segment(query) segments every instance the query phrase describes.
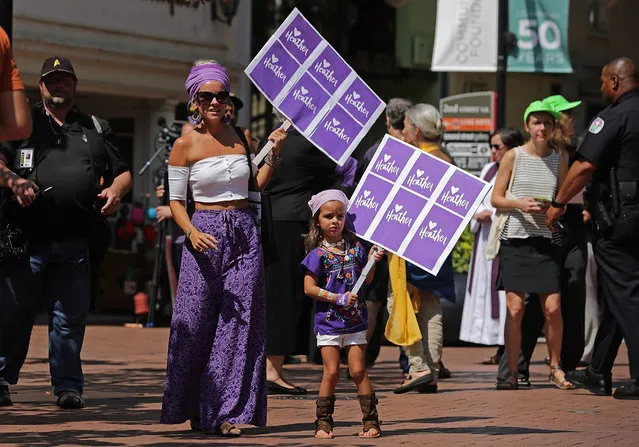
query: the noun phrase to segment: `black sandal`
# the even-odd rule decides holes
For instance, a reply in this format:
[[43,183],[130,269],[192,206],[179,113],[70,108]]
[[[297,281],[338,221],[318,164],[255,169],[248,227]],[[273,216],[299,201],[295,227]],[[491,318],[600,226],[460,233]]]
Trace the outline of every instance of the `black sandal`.
[[295,386],[291,388],[286,387],[279,384],[275,381],[267,381],[267,395],[304,395],[308,393],[307,389],[301,387]]

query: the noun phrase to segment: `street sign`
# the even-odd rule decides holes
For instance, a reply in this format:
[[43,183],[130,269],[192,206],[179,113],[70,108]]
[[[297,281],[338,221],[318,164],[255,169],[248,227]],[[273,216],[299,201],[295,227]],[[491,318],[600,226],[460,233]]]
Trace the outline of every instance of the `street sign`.
[[442,144],[450,153],[459,167],[465,169],[477,176],[485,164],[491,161],[490,134],[495,131],[496,123],[496,94],[492,91],[467,93],[448,97],[440,99],[440,110],[445,126],[445,131]]

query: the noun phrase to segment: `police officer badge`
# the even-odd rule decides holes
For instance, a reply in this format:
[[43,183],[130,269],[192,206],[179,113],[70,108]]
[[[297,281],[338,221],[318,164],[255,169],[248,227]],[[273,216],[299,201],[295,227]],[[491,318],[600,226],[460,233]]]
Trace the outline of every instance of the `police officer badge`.
[[604,120],[599,117],[596,117],[592,122],[589,128],[589,132],[594,134],[598,134],[603,128],[605,123]]

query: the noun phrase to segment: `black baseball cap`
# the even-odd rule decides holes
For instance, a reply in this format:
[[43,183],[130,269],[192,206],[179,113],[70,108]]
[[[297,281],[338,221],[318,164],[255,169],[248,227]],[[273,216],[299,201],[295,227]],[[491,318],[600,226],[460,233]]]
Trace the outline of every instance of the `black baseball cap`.
[[45,60],[42,66],[40,79],[42,80],[45,76],[55,72],[63,72],[71,74],[77,81],[77,78],[73,67],[70,61],[66,58],[58,56],[54,56]]

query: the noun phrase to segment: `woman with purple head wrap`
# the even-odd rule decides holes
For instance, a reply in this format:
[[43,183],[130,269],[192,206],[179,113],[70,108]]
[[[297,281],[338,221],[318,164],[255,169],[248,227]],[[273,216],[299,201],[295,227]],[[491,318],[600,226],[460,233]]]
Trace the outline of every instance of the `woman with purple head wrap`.
[[202,121],[202,117],[199,112],[196,106],[197,96],[202,86],[207,83],[212,81],[216,81],[222,84],[225,92],[227,92],[226,98],[223,103],[227,104],[230,100],[231,84],[225,68],[213,60],[200,60],[195,63],[185,82],[185,86],[189,99],[189,120],[193,125],[198,124]]
[[[169,186],[170,206],[175,221],[183,230],[187,239],[184,245],[175,306],[173,310],[161,423],[176,424],[190,420],[192,429],[216,432],[224,436],[239,436],[241,431],[233,424],[266,425],[266,416],[264,268],[259,230],[248,202],[249,190],[260,191],[265,187],[279,161],[279,154],[286,135],[284,131],[274,131],[269,138],[275,143],[272,151],[254,176],[248,153],[248,145],[240,129],[226,124],[223,119],[230,92],[230,79],[224,67],[214,61],[198,61],[192,68],[185,84],[192,106],[191,122],[199,124],[174,142],[169,161]],[[188,187],[193,192],[195,211],[191,219],[184,206]]]

